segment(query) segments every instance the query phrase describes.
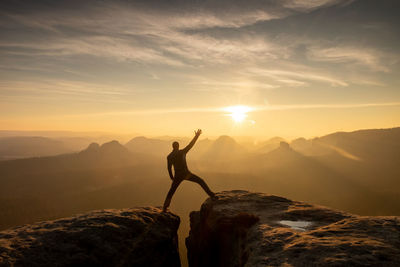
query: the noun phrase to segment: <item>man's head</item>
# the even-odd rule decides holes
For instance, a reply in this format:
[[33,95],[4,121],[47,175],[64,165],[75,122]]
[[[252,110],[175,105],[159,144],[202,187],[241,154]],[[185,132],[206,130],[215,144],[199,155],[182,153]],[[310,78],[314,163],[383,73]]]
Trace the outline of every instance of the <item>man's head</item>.
[[174,151],[175,150],[179,150],[179,143],[176,141],[174,141],[172,145]]

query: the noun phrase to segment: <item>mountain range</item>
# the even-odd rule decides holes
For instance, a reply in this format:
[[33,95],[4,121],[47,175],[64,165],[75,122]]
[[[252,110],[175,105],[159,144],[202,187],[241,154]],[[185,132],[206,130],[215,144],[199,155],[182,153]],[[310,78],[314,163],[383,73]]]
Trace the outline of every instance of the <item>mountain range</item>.
[[[400,215],[400,204],[398,200],[400,196],[400,159],[399,154],[400,128],[365,130],[345,133],[341,132],[313,139],[298,139],[288,142],[280,138],[274,138],[251,146],[245,145],[228,136],[222,136],[214,140],[200,139],[188,154],[188,164],[190,169],[205,180],[213,191],[220,191],[240,188],[245,190],[259,191],[327,206],[362,215]],[[166,156],[171,150],[171,142],[176,139],[135,137],[124,145],[117,141],[87,144],[83,150],[58,155],[0,161],[0,229],[32,222],[63,217],[95,209],[116,208],[125,208],[135,206],[161,206],[170,185],[170,181],[166,168]],[[187,218],[190,211],[197,209],[207,196],[198,185],[190,182],[184,182],[178,189],[170,207],[183,218]],[[184,219],[179,230],[181,236],[186,236],[189,229],[189,221]],[[178,139],[182,148],[190,140]],[[184,240],[180,239],[182,248]]]

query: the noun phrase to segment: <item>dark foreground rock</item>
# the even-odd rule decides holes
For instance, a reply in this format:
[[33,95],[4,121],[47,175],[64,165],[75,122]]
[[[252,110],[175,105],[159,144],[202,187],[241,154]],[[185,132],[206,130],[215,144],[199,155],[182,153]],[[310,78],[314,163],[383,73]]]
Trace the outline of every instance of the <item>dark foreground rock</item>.
[[214,201],[208,200],[202,205],[201,210],[190,214],[191,227],[190,234],[186,241],[189,263],[190,267],[209,266],[346,266],[400,266],[400,217],[363,217],[349,214],[327,208],[290,200],[280,197],[238,190],[236,191],[227,191],[217,194],[220,200]]
[[15,228],[0,232],[0,266],[147,266],[181,266],[178,252],[177,231],[180,221],[179,217],[171,213],[161,213],[161,209],[153,208],[134,208],[132,209],[110,210],[95,211],[74,217],[38,223]]

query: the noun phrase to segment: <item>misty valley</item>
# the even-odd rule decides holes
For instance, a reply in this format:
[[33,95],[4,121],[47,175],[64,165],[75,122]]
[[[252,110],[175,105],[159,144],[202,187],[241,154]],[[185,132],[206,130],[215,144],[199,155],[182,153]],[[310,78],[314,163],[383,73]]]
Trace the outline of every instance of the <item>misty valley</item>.
[[[214,140],[206,139],[199,140],[197,144],[188,155],[189,168],[207,181],[208,185],[216,192],[224,190],[240,189],[276,195],[322,205],[362,215],[400,215],[400,180],[400,128],[391,129],[363,130],[352,132],[340,132],[312,139],[301,138],[288,142],[279,137],[255,144],[241,143],[228,136],[222,136]],[[0,161],[0,225],[1,229],[48,219],[64,217],[95,209],[123,208],[139,206],[161,206],[171,183],[166,168],[166,155],[170,152],[172,140],[136,137],[125,144],[113,140],[102,144],[92,143],[80,151],[56,155]],[[172,202],[171,209],[181,217],[180,236],[180,249],[184,249],[183,241],[189,230],[188,215],[190,211],[197,210],[207,196],[197,184],[185,180],[177,191]],[[56,141],[49,138],[50,142],[41,142],[41,149],[47,152]],[[24,136],[23,143],[29,142],[29,138]],[[25,145],[26,150],[34,146]],[[33,151],[24,151],[28,155]],[[5,136],[0,143],[4,144]],[[182,138],[181,143],[188,141]]]

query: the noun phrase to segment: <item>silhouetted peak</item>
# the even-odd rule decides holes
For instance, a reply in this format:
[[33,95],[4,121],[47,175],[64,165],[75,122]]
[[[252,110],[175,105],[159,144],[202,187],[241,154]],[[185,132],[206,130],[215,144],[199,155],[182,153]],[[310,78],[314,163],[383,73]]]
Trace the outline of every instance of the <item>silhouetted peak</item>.
[[293,144],[303,144],[307,142],[307,141],[304,137],[300,137],[300,138],[295,139],[290,143]]
[[132,139],[127,143],[126,142],[125,147],[131,151],[131,152],[149,154],[164,154],[168,153],[168,151],[172,149],[171,146],[171,142],[169,141],[157,139],[149,138],[143,136],[139,136]]
[[82,154],[93,153],[97,153],[100,149],[100,145],[98,143],[92,142],[94,143],[89,144],[89,146],[85,149],[78,153]]
[[131,143],[132,142],[142,141],[146,141],[150,139],[144,136],[137,136],[139,137],[135,137],[130,140],[127,144]]
[[113,140],[109,142],[107,142],[101,145],[101,148],[107,147],[111,147],[122,146],[117,140]]
[[296,151],[292,149],[290,145],[286,142],[285,141],[281,141],[279,144],[279,147],[271,151],[266,154],[269,157],[276,158],[280,158],[291,159],[296,158],[300,156]]
[[100,150],[106,152],[116,152],[121,151],[126,152],[127,150],[126,148],[117,141],[115,140],[108,142],[101,145]]
[[285,141],[281,141],[280,143],[280,147],[278,148],[282,149],[289,150],[291,149],[290,145],[286,142]]
[[231,137],[224,135],[225,136],[221,136],[212,143],[211,143],[209,147],[203,156],[209,160],[211,159],[216,160],[224,160],[222,161],[230,160],[243,156],[245,149],[239,144]]
[[98,151],[100,149],[100,145],[97,143],[94,142],[92,143],[88,146],[86,150],[89,151]]
[[101,146],[97,143],[92,143],[88,146],[89,147],[81,152],[82,153],[102,153],[106,154],[117,153],[126,153],[128,152],[127,148],[126,148],[117,141],[115,140],[108,142],[101,145]]
[[225,135],[223,135],[221,136],[215,140],[215,143],[218,144],[237,144],[237,143],[232,137]]
[[129,141],[126,145],[126,146],[131,147],[137,145],[153,145],[168,144],[169,142],[164,140],[149,138],[142,136],[137,136],[139,137],[135,137]]
[[267,140],[267,142],[271,143],[275,142],[279,143],[277,142],[285,141],[285,139],[281,137],[277,136],[273,137]]

